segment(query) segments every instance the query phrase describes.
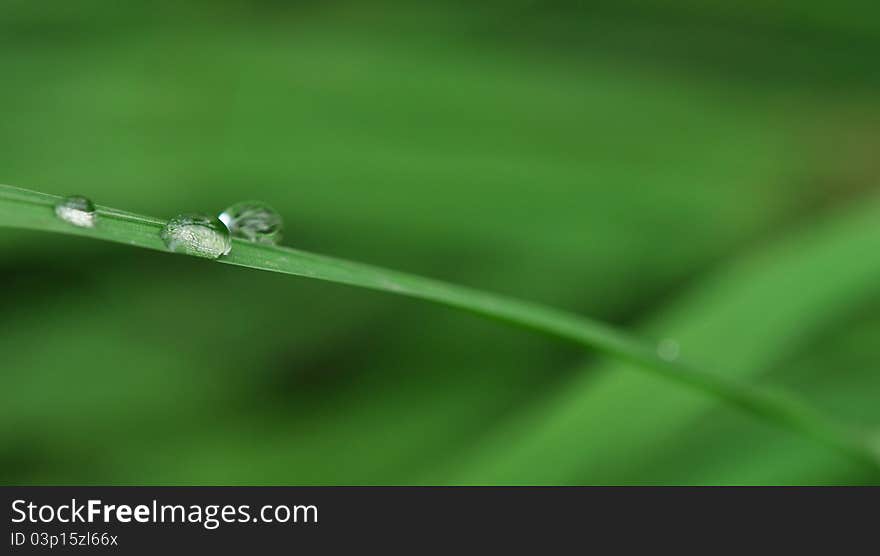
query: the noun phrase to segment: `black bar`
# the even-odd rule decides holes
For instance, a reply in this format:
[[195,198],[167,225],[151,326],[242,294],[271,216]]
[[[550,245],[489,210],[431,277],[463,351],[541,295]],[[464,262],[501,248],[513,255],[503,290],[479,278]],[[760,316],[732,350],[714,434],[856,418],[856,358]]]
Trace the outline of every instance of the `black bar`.
[[[878,488],[797,488],[557,487],[33,487],[1,487],[8,529],[3,539],[9,554],[75,552],[133,553],[190,552],[242,553],[252,550],[400,550],[418,553],[428,548],[470,552],[474,550],[528,549],[541,553],[597,550],[602,545],[620,550],[642,547],[714,549],[721,545],[748,548],[805,544],[834,548],[855,547],[859,537],[872,538],[876,520],[871,509],[880,501]],[[60,524],[57,518],[68,519],[77,507],[82,521]],[[88,522],[90,499],[96,512]],[[133,513],[137,513],[147,523],[135,522]],[[167,506],[183,506],[187,523],[179,509]],[[30,523],[31,518],[52,521]]]

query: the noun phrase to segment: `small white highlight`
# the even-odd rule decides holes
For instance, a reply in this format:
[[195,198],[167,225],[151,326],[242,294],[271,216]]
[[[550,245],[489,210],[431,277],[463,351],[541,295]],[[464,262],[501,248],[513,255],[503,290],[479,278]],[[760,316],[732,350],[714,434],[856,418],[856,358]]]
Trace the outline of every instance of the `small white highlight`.
[[231,215],[226,212],[222,212],[218,217],[218,218],[227,228],[228,229],[231,227],[233,219]]

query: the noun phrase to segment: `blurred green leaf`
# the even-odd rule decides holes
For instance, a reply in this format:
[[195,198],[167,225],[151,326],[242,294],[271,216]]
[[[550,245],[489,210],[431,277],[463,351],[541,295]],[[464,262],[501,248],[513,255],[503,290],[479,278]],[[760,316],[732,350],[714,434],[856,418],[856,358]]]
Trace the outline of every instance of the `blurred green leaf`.
[[[877,18],[865,2],[721,2],[461,3],[168,1],[115,3],[93,0],[62,6],[15,0],[0,5],[0,107],[0,180],[63,194],[88,192],[97,202],[166,218],[184,211],[215,211],[242,198],[263,198],[285,215],[292,246],[435,276],[565,308],[665,338],[674,332],[652,328],[694,291],[712,290],[718,276],[790,231],[816,226],[830,209],[876,192],[879,135]],[[477,448],[531,415],[547,415],[561,390],[595,380],[599,405],[687,395],[663,382],[631,392],[603,385],[605,366],[577,350],[440,308],[310,282],[251,272],[73,238],[4,229],[0,237],[0,370],[4,387],[0,478],[5,482],[405,482],[563,478],[573,482],[849,482],[872,480],[840,459],[713,404],[667,430],[612,420],[606,437],[653,454],[643,466],[605,452],[609,442],[591,432],[558,470],[550,457],[504,473],[477,472]],[[778,302],[794,341],[772,334],[754,357],[737,366],[727,344],[696,348],[681,340],[682,353],[794,389],[834,414],[868,423],[876,364],[868,286],[851,293],[864,315],[823,302],[811,307],[802,326],[788,298],[802,295],[796,284],[752,304],[745,281],[735,299],[772,315]],[[719,302],[712,296],[673,320],[698,329]],[[181,342],[162,324],[166,318],[190,318],[202,324]],[[529,442],[514,433],[504,447]],[[827,271],[816,283],[838,280]]]

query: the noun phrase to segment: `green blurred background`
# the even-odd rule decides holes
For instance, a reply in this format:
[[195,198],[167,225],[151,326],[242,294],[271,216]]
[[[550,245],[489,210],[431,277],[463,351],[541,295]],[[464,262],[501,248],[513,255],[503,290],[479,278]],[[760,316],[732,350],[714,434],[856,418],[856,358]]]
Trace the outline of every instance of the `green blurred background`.
[[[860,427],[880,423],[880,196],[876,187],[880,161],[880,21],[871,2],[674,0],[575,2],[405,3],[243,1],[59,2],[4,0],[0,10],[0,182],[58,194],[83,193],[101,204],[166,218],[183,211],[215,211],[241,199],[264,199],[283,213],[291,246],[438,277],[567,309],[623,326],[650,341],[673,339],[685,357],[744,380],[786,388]],[[877,472],[676,384],[557,341],[419,301],[77,238],[5,229],[0,234],[0,477],[2,483],[225,484],[770,484],[880,483]]]

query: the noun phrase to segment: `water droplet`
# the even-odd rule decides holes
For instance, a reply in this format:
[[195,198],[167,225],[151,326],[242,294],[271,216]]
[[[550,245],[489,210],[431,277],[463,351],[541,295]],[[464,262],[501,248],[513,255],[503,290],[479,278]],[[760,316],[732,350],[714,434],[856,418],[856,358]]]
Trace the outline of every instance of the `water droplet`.
[[82,196],[75,195],[66,197],[58,202],[54,208],[56,216],[62,220],[77,227],[90,228],[94,228],[97,216],[95,207],[91,200]]
[[201,257],[215,259],[230,252],[232,245],[229,231],[223,223],[217,219],[203,214],[182,214],[170,219],[160,232],[160,236],[170,251]]
[[225,209],[218,217],[227,227],[233,236],[254,242],[275,245],[280,242],[283,230],[283,221],[281,217],[276,211],[266,204],[258,201],[247,201],[237,203]]
[[873,437],[871,440],[871,447],[874,453],[876,459],[879,464],[880,462],[880,433],[874,433]]
[[659,342],[657,348],[657,353],[659,357],[667,361],[674,361],[679,357],[680,349],[679,343],[675,340],[667,337]]

